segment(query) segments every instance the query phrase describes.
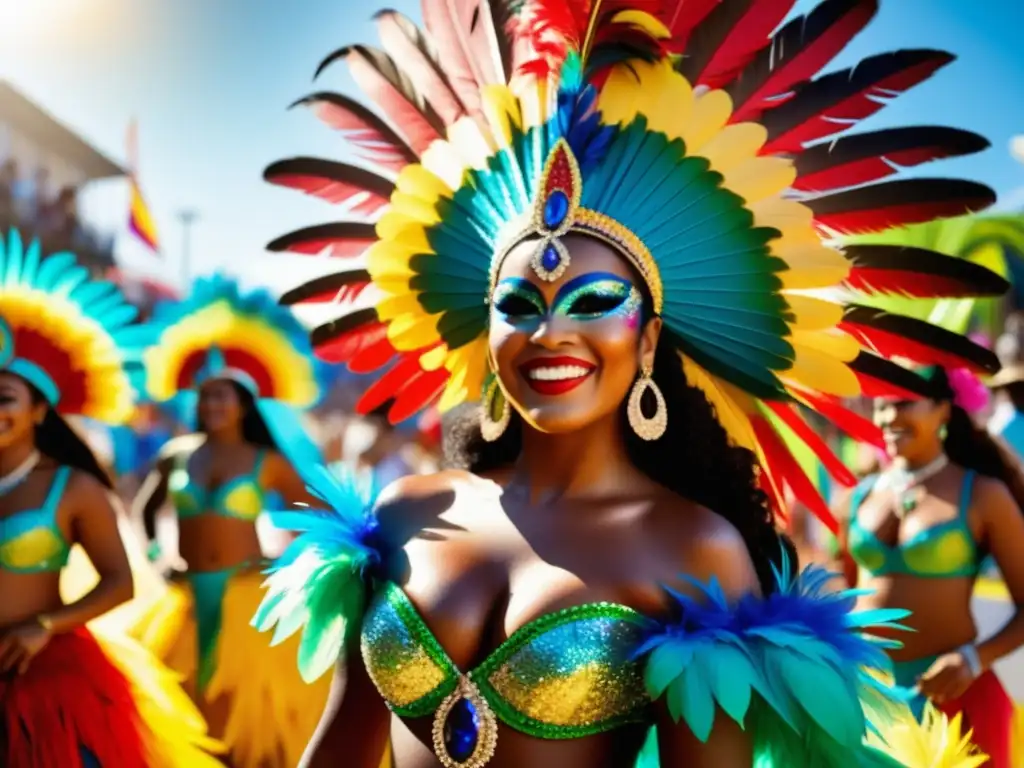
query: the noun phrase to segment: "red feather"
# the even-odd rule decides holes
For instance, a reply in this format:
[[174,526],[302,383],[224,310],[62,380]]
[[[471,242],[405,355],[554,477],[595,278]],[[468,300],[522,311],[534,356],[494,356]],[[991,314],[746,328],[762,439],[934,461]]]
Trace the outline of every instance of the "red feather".
[[827,419],[851,438],[884,449],[885,445],[882,430],[870,420],[842,406],[838,399],[825,395],[800,389],[795,395],[809,407]]
[[297,101],[291,107],[302,106],[309,108],[319,119],[332,128],[343,133],[361,156],[389,170],[397,172],[409,164],[417,162],[418,158],[409,145],[379,117],[366,107],[352,99],[333,92],[317,92]]
[[755,120],[762,111],[776,107],[792,94],[793,87],[814,77],[860,32],[877,12],[879,0],[825,0],[808,15],[793,19],[774,35],[769,46],[762,48],[729,89],[735,105],[731,123]]
[[894,398],[913,401],[928,397],[927,386],[923,379],[916,374],[889,360],[884,359],[863,350],[849,366],[854,372],[860,384],[862,396],[869,398]]
[[851,263],[851,270],[845,282],[847,287],[866,293],[884,293],[904,296],[957,298],[976,297],[999,297],[1009,289],[1009,282],[991,270],[964,259],[953,257],[924,249],[887,245],[849,245],[844,250],[844,255]]
[[392,367],[367,389],[358,402],[356,408],[357,412],[363,415],[369,414],[396,396],[399,391],[418,374],[423,372],[419,362],[420,353],[404,353],[395,363]]
[[405,385],[397,394],[393,405],[389,412],[389,420],[393,423],[398,423],[406,420],[433,403],[440,397],[450,377],[450,373],[445,367],[431,371],[422,371]]
[[381,110],[392,124],[406,139],[415,154],[422,155],[431,144],[444,136],[445,126],[440,117],[415,88],[407,75],[399,71],[392,59],[383,52],[366,46],[357,45],[342,48],[334,52],[321,63],[317,71],[317,77],[327,66],[340,59],[345,60],[356,83],[363,91]]
[[360,255],[377,240],[375,228],[372,223],[358,222],[338,222],[300,229],[281,236],[269,243],[267,249],[273,252],[283,252],[340,258],[348,258]]
[[797,500],[805,506],[834,533],[838,533],[838,524],[820,493],[806,475],[794,457],[770,424],[762,417],[755,417],[750,420],[758,442],[764,454],[765,460],[771,467],[771,471],[776,477],[781,478],[792,491]]
[[834,141],[820,143],[808,148],[794,159],[798,176],[793,186],[801,191],[818,192],[856,186],[879,180],[899,172],[903,168],[915,166],[937,159],[965,155],[981,151],[991,146],[987,139],[973,133],[952,128],[934,127],[906,127],[842,137]]
[[380,321],[374,309],[362,309],[315,328],[311,334],[311,342],[318,357],[328,362],[337,363],[345,363],[364,349],[387,336],[387,324]]
[[391,181],[370,171],[350,165],[319,159],[302,157],[275,162],[264,171],[264,178],[270,183],[295,189],[320,198],[334,204],[350,204],[353,212],[371,217],[389,204],[394,185]]
[[840,328],[858,339],[862,345],[884,358],[904,358],[923,365],[940,365],[947,368],[967,368],[978,374],[992,374],[999,370],[999,361],[993,352],[960,335],[918,319],[890,313],[875,308],[852,305],[847,307]]
[[958,216],[983,210],[995,202],[995,193],[987,186],[973,182],[951,179],[911,179],[885,182],[826,195],[804,201],[813,212],[816,223],[838,233],[851,234],[882,231],[890,228]]
[[781,23],[794,4],[796,0],[733,0],[719,4],[691,33],[680,69],[692,83],[717,88],[727,85],[750,63],[758,52],[769,44],[772,31]]
[[370,274],[365,269],[355,269],[316,278],[286,292],[279,298],[279,303],[286,305],[321,303],[345,303],[356,299],[371,282]]
[[954,59],[951,54],[932,50],[904,50],[867,58],[853,68],[828,74],[798,88],[791,99],[764,114],[761,121],[769,131],[769,140],[762,150],[762,154],[781,153],[798,153],[805,144],[846,130],[859,121],[873,114],[898,95],[923,81]]
[[669,0],[668,5],[672,7],[666,9],[659,15],[671,33],[673,50],[680,52],[684,50],[691,31],[704,20],[707,16],[723,0]]
[[382,331],[379,338],[366,344],[348,360],[348,369],[352,372],[358,374],[364,374],[376,372],[389,363],[398,353],[394,348],[386,334],[386,326],[382,326]]
[[849,487],[855,485],[857,481],[855,475],[839,460],[831,449],[821,437],[813,430],[789,404],[776,401],[766,401],[766,405],[812,450],[832,477],[840,483]]

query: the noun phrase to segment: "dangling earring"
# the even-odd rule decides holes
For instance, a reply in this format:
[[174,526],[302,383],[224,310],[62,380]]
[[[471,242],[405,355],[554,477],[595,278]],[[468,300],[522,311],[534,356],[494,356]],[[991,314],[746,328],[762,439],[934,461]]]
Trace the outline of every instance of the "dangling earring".
[[492,375],[484,387],[480,418],[481,432],[484,439],[488,442],[495,442],[503,435],[509,424],[511,413],[510,405],[499,384],[496,375]]
[[938,434],[940,441],[944,442],[947,438],[948,434],[948,424],[942,424],[939,429]]
[[[652,441],[659,439],[664,433],[667,427],[667,406],[663,394],[651,377],[652,370],[650,366],[645,365],[631,391],[628,403],[627,412],[629,423],[634,432],[643,440]],[[656,409],[654,414],[650,419],[645,416],[642,409],[642,399],[645,390],[649,390],[653,395],[656,401]]]

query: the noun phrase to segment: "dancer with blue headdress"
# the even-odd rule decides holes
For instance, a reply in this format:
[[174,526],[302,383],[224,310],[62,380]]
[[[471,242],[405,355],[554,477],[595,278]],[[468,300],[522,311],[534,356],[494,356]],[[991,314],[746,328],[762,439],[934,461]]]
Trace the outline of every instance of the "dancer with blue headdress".
[[[110,481],[87,444],[68,424],[68,417],[85,417],[113,425],[131,417],[136,394],[128,371],[147,341],[146,330],[133,325],[135,310],[112,283],[93,280],[72,253],[43,254],[37,241],[25,244],[16,230],[0,239],[0,495],[0,762],[7,768],[209,768],[220,764],[206,752],[218,745],[206,738],[203,720],[170,671],[105,620],[107,613],[132,598],[132,572],[118,528]],[[62,593],[61,584],[73,547],[81,546],[99,575],[94,585],[70,600]]]
[[233,281],[218,275],[197,281],[188,300],[159,307],[151,322],[156,338],[144,354],[145,392],[156,403],[176,402],[178,411],[194,411],[197,433],[170,441],[140,491],[135,503],[151,541],[156,540],[156,514],[168,498],[174,506],[179,532],[179,552],[188,569],[176,575],[171,590],[136,622],[134,634],[187,680],[187,687],[207,716],[212,732],[226,742],[230,764],[239,768],[296,765],[316,723],[317,709],[326,699],[327,683],[309,687],[300,680],[291,662],[296,646],[274,647],[248,624],[260,598],[264,557],[256,524],[272,492],[289,504],[310,501],[303,482],[277,448],[271,430],[298,430],[295,410],[314,406],[322,393],[305,328],[264,290],[245,292]]

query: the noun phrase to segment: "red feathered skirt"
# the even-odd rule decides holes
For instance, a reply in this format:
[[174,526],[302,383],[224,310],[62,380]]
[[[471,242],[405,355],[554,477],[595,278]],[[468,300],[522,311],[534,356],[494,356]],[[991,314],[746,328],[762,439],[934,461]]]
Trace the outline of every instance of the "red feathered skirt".
[[84,628],[55,636],[34,659],[24,674],[11,673],[0,678],[0,704],[2,708],[3,726],[0,739],[3,768],[90,768],[90,763],[105,768],[147,768],[146,749],[146,727],[133,696],[132,687],[124,673],[114,665],[89,631]]

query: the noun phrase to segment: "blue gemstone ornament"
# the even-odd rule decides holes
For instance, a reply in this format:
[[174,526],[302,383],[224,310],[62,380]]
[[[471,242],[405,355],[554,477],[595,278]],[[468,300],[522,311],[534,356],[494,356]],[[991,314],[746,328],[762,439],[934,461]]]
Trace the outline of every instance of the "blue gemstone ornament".
[[565,192],[561,190],[555,189],[548,197],[545,203],[543,214],[544,224],[550,230],[555,230],[563,223],[569,211],[569,199]]
[[561,255],[553,244],[548,244],[545,249],[541,257],[541,266],[548,272],[552,272],[557,269],[561,262]]
[[459,763],[463,763],[473,756],[478,744],[481,724],[481,719],[475,706],[468,698],[462,697],[452,706],[445,719],[443,733],[445,750],[452,759]]

